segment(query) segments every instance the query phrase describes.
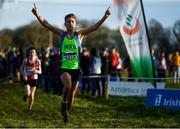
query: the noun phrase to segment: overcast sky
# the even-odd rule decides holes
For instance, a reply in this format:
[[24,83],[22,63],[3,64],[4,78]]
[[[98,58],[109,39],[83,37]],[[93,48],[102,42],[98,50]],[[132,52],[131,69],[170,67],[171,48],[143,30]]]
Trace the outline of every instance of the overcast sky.
[[[0,30],[6,28],[14,29],[20,26],[31,23],[33,21],[37,19],[32,15],[31,11],[33,3],[34,2],[35,2],[40,11],[41,15],[45,17],[49,22],[60,27],[62,27],[64,23],[64,16],[69,13],[75,13],[78,17],[78,19],[83,19],[91,21],[94,20],[98,20],[103,16],[106,9],[110,6],[111,14],[111,15],[105,23],[105,25],[109,26],[110,28],[115,29],[118,27],[118,21],[117,16],[115,13],[115,9],[112,0],[5,0],[5,2],[1,8],[0,11]],[[180,0],[143,0],[144,10],[145,8],[146,21],[148,22],[151,18],[155,19],[161,23],[164,27],[172,27],[175,21],[179,20],[180,18]]]

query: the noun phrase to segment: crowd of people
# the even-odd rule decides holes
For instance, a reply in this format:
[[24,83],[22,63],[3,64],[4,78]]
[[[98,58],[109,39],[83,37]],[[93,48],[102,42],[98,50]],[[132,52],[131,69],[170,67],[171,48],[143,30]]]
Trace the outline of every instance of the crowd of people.
[[163,80],[167,77],[173,78],[170,80],[173,80],[173,83],[176,84],[180,83],[180,56],[179,51],[177,51],[173,53],[168,53],[170,54],[166,53],[162,52],[163,53],[159,52],[156,52],[152,49],[151,51],[153,64],[154,66],[155,75],[157,78],[161,78],[157,81],[165,81]]
[[[89,50],[87,48],[83,48],[81,52],[81,59],[80,63],[81,69],[81,81],[80,86],[82,94],[87,94],[91,93],[93,96],[97,95],[105,95],[105,87],[107,80],[107,75],[111,75],[111,77],[119,77],[119,81],[123,77],[123,73],[125,70],[128,74],[128,77],[133,77],[131,71],[130,62],[128,58],[123,58],[118,51],[114,47],[111,51],[107,48],[100,49],[96,48]],[[39,58],[41,61],[42,73],[38,81],[39,87],[43,89],[46,93],[52,92],[55,94],[62,94],[63,87],[60,80],[58,76],[59,70],[60,55],[60,51],[56,48],[52,48],[50,49],[46,48],[42,48],[38,53]],[[8,47],[10,48],[0,50],[0,79],[4,79],[10,83],[17,81],[22,82],[22,75],[20,72],[20,67],[22,63],[23,59],[26,55],[20,48],[12,47]],[[156,77],[163,78],[159,80],[163,82],[166,77],[172,77],[175,84],[180,82],[180,56],[178,51],[174,53],[167,54],[163,53],[158,53],[152,50],[152,56],[155,72]]]
[[[103,75],[107,75],[112,74],[112,76],[115,76],[115,73],[122,68],[120,61],[120,55],[118,51],[114,48],[111,55],[110,52],[107,48],[101,50],[94,48],[90,51],[86,48],[83,48],[81,54],[81,62],[80,60],[81,72],[82,77],[82,94],[84,94],[85,86],[86,82],[88,84],[89,92],[92,87],[91,85],[90,87],[90,82],[88,76],[92,75],[96,75],[98,76]],[[40,76],[38,80],[39,82],[39,87],[44,89],[43,90],[48,93],[52,92],[55,94],[61,94],[62,92],[62,85],[60,80],[58,76],[59,71],[60,53],[59,49],[55,48],[42,48],[42,49],[38,51],[38,56],[41,61],[42,74],[38,76]],[[5,80],[9,83],[13,83],[15,81],[21,82],[23,81],[21,72],[20,71],[20,67],[24,58],[27,54],[23,52],[24,51],[19,48],[13,47],[9,47],[9,48],[0,50],[0,78]],[[93,95],[95,95],[96,87],[98,90],[99,95],[100,93],[100,89],[99,78],[94,77],[92,80],[93,84],[97,84],[97,86],[93,87]],[[104,90],[106,78],[102,79],[103,90],[102,94],[106,93],[105,92],[105,88]],[[117,65],[117,70],[116,68]]]

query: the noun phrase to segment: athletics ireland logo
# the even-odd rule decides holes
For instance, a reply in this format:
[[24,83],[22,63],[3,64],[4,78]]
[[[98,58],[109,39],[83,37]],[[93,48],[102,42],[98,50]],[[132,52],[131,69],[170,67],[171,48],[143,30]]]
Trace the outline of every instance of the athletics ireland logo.
[[132,35],[136,34],[140,29],[140,23],[138,19],[134,18],[130,15],[127,15],[126,18],[125,25],[123,26],[123,30],[126,34],[131,36]]

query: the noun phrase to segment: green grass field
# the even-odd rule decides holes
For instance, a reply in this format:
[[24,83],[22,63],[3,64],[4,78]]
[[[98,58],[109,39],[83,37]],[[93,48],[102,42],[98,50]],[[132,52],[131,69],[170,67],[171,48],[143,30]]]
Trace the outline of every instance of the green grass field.
[[111,96],[107,101],[104,97],[98,97],[94,98],[90,96],[86,96],[78,95],[75,100],[74,106],[70,115],[70,121],[68,124],[64,124],[59,110],[60,106],[61,96],[57,96],[52,94],[47,94],[38,89],[36,93],[36,98],[32,112],[27,112],[27,103],[22,101],[23,91],[23,85],[17,83],[15,84],[0,84],[0,128],[18,128],[22,127],[31,128],[106,128],[167,128],[180,128],[180,111],[173,111],[165,109],[155,108],[148,108],[144,106],[145,98],[139,97],[115,97]]

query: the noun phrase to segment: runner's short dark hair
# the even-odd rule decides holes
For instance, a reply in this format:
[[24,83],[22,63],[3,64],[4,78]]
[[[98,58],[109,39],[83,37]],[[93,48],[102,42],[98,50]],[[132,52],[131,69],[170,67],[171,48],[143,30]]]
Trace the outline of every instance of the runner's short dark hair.
[[75,19],[77,22],[77,18],[75,14],[71,13],[69,15],[68,13],[65,17],[65,22],[66,20],[67,19],[71,17]]

